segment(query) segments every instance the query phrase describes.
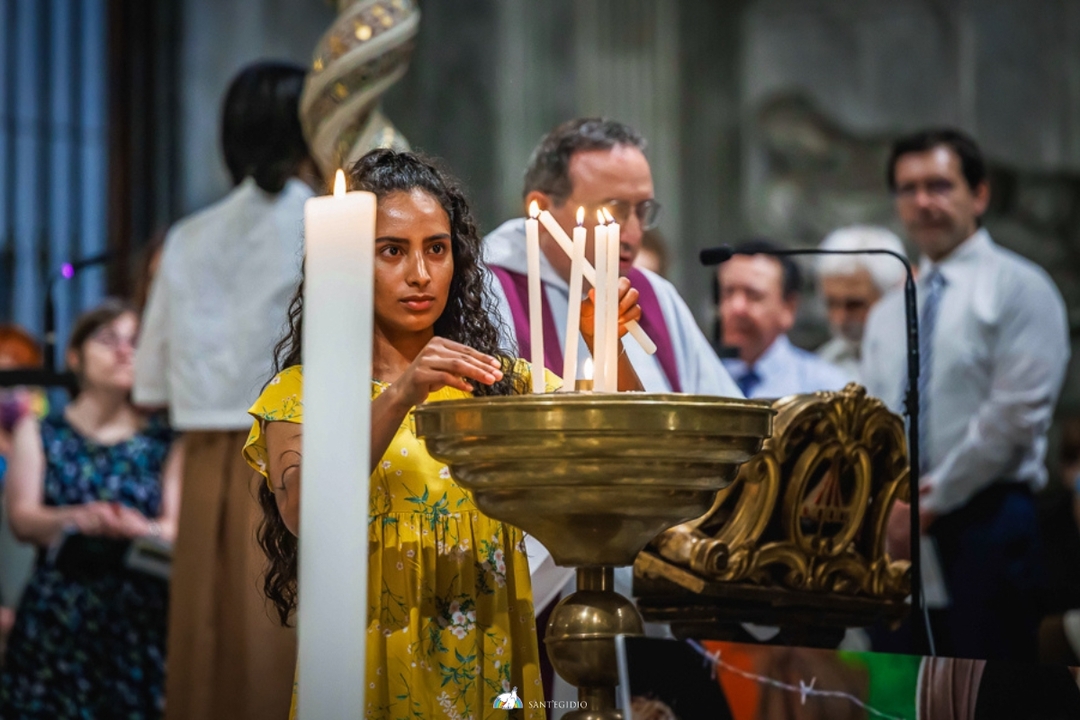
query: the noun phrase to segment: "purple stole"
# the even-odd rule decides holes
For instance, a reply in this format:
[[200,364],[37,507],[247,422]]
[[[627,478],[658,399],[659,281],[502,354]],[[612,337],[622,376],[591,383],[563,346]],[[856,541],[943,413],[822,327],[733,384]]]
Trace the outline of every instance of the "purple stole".
[[[656,357],[673,391],[682,393],[673,345],[655,290],[644,274],[634,267],[627,274],[633,287],[639,291],[639,304],[642,310],[642,316],[639,322],[642,328],[657,345]],[[519,356],[528,358],[531,350],[531,340],[529,328],[528,279],[525,274],[514,272],[498,266],[488,265],[489,269],[499,280],[510,307]],[[560,375],[563,369],[562,344],[559,340],[551,309],[544,293],[542,310],[545,368]]]

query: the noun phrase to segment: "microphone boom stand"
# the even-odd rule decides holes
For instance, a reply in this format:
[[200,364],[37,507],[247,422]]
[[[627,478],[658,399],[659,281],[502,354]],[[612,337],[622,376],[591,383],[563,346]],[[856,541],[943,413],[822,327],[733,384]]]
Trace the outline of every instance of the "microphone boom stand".
[[58,387],[73,390],[76,386],[76,379],[73,373],[65,371],[58,372],[56,368],[56,308],[53,294],[58,281],[62,279],[70,279],[81,270],[111,261],[115,253],[108,251],[70,263],[65,263],[60,270],[51,274],[47,279],[44,318],[43,368],[17,369],[0,371],[0,388],[21,386]]

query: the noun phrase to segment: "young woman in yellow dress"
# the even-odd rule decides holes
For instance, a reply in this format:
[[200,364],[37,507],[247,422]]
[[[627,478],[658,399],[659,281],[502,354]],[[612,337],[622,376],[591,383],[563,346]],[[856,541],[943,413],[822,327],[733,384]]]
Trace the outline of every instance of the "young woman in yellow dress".
[[[480,258],[480,240],[463,194],[446,174],[416,155],[379,149],[363,157],[351,171],[351,188],[374,192],[378,199],[375,251],[370,514],[369,521],[369,592],[366,682],[367,718],[508,717],[493,707],[497,696],[517,690],[528,718],[545,718],[529,571],[521,530],[484,516],[415,435],[411,409],[425,401],[524,393],[532,386],[527,364],[501,349]],[[275,351],[277,373],[251,410],[255,420],[245,452],[246,459],[268,479],[258,493],[264,516],[258,539],[270,559],[264,590],[287,623],[297,603],[297,544],[302,423],[301,288],[290,307],[290,330]],[[640,316],[636,293],[624,279],[620,292],[620,326]],[[641,389],[624,354],[620,364],[621,389]],[[582,326],[587,342],[592,336],[592,304],[583,302]],[[548,372],[545,383],[551,391],[560,381]]]

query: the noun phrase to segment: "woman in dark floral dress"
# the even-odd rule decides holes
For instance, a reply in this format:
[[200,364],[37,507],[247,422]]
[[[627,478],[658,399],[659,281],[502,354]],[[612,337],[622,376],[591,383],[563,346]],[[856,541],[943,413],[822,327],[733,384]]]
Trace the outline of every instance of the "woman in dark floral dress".
[[[40,548],[37,568],[20,602],[0,679],[0,719],[73,718],[84,720],[159,718],[162,712],[168,587],[164,580],[125,568],[122,559],[127,540],[143,536],[159,536],[168,542],[173,539],[179,502],[180,452],[166,425],[140,415],[128,400],[133,378],[133,344],[137,329],[137,316],[124,304],[109,302],[77,320],[68,351],[68,363],[79,379],[80,392],[64,412],[40,421],[24,417],[16,427],[7,488],[11,527],[18,538]],[[50,552],[65,535],[72,535],[54,559]]]

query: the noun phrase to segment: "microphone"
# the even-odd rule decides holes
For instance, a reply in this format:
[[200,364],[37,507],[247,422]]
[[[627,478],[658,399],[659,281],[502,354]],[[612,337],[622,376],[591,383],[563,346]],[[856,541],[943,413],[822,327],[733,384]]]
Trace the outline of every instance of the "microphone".
[[76,273],[86,268],[106,263],[113,259],[116,253],[112,251],[108,251],[81,259],[74,262],[64,263],[59,271],[59,275],[65,279],[72,279]]
[[56,307],[53,295],[56,284],[61,280],[70,280],[81,270],[110,262],[117,254],[113,251],[107,251],[62,264],[60,268],[47,277],[45,292],[44,323],[44,353],[42,369],[17,369],[0,371],[0,387],[27,386],[50,387],[61,387],[72,390],[76,387],[75,376],[69,372],[56,372]]
[[919,367],[919,348],[918,319],[914,275],[910,262],[904,255],[888,249],[834,250],[815,248],[780,248],[773,250],[741,251],[726,245],[700,250],[699,260],[705,266],[722,264],[737,255],[763,254],[777,256],[816,255],[890,255],[903,264],[906,274],[904,290],[907,352],[908,389],[905,398],[905,413],[908,419],[909,477],[910,485],[912,594],[915,610],[923,614],[925,625],[925,634],[930,656],[936,655],[929,619],[922,592],[920,537],[918,470],[920,464],[919,427],[919,396],[918,389]]
[[56,362],[55,353],[57,341],[56,334],[56,313],[54,295],[55,286],[61,279],[70,280],[79,272],[88,268],[108,263],[116,254],[113,250],[101,253],[62,264],[59,270],[55,271],[49,276],[46,287],[44,334],[44,366],[46,371],[50,373],[56,373]]
[[706,249],[700,251],[699,258],[702,265],[708,266],[722,264],[732,257],[737,253],[730,246],[725,245]]

